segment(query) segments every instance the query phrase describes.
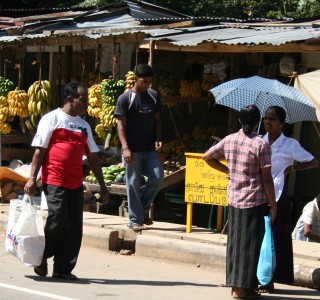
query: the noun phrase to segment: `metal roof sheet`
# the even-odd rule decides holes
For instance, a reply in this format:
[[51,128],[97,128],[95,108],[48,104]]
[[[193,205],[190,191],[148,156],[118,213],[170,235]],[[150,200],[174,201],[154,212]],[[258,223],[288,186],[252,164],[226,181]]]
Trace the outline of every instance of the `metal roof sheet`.
[[200,30],[197,31],[197,27],[193,27],[191,31],[189,28],[182,29],[180,28],[177,34],[173,34],[171,30],[166,33],[162,30],[162,35],[156,34],[149,32],[151,36],[149,40],[168,40],[171,44],[181,46],[195,46],[204,42],[212,42],[230,45],[244,44],[251,45],[265,44],[278,45],[292,42],[303,41],[308,39],[320,37],[320,30],[313,28],[291,28],[269,27],[259,27],[247,26],[244,28],[225,26],[224,27],[218,26],[212,29],[206,30],[206,26],[202,26]]

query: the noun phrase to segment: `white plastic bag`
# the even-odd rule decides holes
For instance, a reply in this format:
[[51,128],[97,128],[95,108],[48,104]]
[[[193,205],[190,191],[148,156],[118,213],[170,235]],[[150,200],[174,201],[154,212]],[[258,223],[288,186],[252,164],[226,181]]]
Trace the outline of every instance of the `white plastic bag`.
[[38,206],[34,204],[31,197],[27,194],[25,194],[23,200],[11,200],[10,203],[9,213],[5,245],[7,251],[15,256],[23,263],[28,266],[39,266],[42,260],[45,244],[45,240],[43,222],[42,216]]

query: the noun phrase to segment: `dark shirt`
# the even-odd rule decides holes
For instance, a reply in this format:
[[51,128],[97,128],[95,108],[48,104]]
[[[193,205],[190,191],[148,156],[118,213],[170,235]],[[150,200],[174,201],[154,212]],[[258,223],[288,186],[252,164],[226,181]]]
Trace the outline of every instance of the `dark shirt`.
[[159,95],[156,91],[149,89],[148,91],[142,94],[137,94],[130,90],[119,96],[117,103],[115,114],[117,116],[126,116],[126,124],[125,129],[127,141],[130,151],[135,152],[150,151],[155,149],[156,134],[155,125],[155,113],[160,112],[162,105]]

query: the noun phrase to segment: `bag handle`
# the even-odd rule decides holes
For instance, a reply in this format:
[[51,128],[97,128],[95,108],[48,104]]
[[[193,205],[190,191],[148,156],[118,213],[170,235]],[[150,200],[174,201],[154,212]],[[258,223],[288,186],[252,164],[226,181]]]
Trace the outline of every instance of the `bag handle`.
[[35,205],[35,203],[33,199],[29,194],[25,193],[22,200],[22,204],[29,203],[32,205]]

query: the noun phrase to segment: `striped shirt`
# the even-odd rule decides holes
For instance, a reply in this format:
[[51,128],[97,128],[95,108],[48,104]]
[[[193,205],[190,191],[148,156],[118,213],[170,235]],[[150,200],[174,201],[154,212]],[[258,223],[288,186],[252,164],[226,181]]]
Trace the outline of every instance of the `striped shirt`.
[[255,133],[249,134],[248,136],[243,133],[242,128],[238,132],[227,136],[217,144],[210,148],[210,157],[219,160],[219,161],[225,159],[228,166],[230,179],[228,187],[228,204],[241,209],[254,207],[266,203],[266,196],[262,180],[261,168],[271,167],[271,149],[267,142],[265,141]]

